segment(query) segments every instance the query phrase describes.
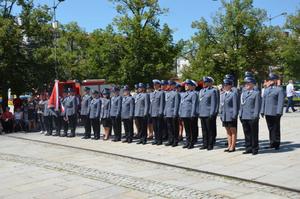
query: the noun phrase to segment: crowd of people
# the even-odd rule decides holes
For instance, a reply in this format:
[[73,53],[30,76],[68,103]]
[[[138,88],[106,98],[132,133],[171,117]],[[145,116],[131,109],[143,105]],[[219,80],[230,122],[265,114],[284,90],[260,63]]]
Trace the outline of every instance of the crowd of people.
[[[103,140],[110,140],[110,135],[114,135],[112,141],[116,142],[120,141],[130,143],[137,139],[137,144],[146,144],[148,140],[152,140],[152,145],[163,145],[175,147],[183,140],[183,131],[185,131],[185,140],[183,148],[192,149],[198,141],[199,133],[198,120],[200,119],[202,134],[202,145],[200,149],[212,150],[216,144],[217,130],[216,122],[218,114],[227,133],[227,148],[225,152],[235,152],[237,137],[237,123],[239,118],[243,128],[245,143],[245,154],[250,153],[257,155],[259,148],[259,117],[265,117],[270,135],[270,148],[280,149],[280,121],[283,111],[285,95],[282,87],[277,83],[279,78],[276,74],[270,74],[264,88],[263,93],[256,86],[256,81],[252,73],[246,71],[244,79],[244,86],[240,88],[234,86],[234,76],[229,74],[225,76],[221,88],[215,87],[213,77],[203,77],[203,88],[199,89],[198,84],[191,79],[181,83],[156,79],[152,81],[153,87],[141,83],[135,84],[135,90],[131,91],[128,86],[103,89],[100,93],[96,90],[92,90],[88,87],[84,87],[84,94],[79,98],[71,88],[66,89],[59,101],[60,105],[58,111],[49,105],[49,97],[47,93],[22,103],[16,102],[15,113],[11,113],[8,107],[1,117],[2,125],[7,133],[14,129],[31,131],[37,128],[47,136],[75,137],[78,118],[80,117],[84,127],[84,134],[83,139],[100,139],[100,125],[104,129]],[[125,136],[122,137],[122,122],[124,129]]]

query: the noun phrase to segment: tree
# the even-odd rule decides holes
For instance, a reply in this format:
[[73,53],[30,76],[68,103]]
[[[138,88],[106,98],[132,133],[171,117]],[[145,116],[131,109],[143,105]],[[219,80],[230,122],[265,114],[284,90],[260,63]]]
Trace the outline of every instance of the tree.
[[120,34],[125,38],[124,47],[125,52],[124,56],[120,61],[120,65],[114,67],[119,71],[121,76],[113,81],[121,83],[126,83],[132,85],[137,82],[148,82],[155,78],[167,79],[175,75],[172,72],[174,68],[175,59],[180,50],[180,49],[177,45],[173,43],[172,32],[166,23],[161,29],[159,21],[159,16],[165,14],[167,10],[160,8],[158,0],[111,0],[116,6],[119,16],[114,19],[114,25],[116,25]]
[[205,75],[213,76],[219,83],[222,81],[224,75],[229,73],[233,74],[236,78],[243,78],[243,71],[252,71],[259,79],[263,79],[268,71],[268,66],[273,63],[273,59],[270,53],[274,47],[274,43],[272,42],[274,35],[270,29],[263,24],[267,20],[267,15],[265,11],[261,9],[253,8],[253,0],[234,0],[228,3],[223,0],[221,10],[213,18],[213,24],[209,25],[205,19],[203,18],[193,23],[192,27],[197,29],[198,31],[192,38],[193,45],[191,46],[195,47],[194,58],[191,62],[191,67],[187,68],[183,76],[189,78],[198,79]]
[[290,31],[288,37],[284,37],[282,46],[281,55],[284,65],[284,70],[285,78],[286,80],[291,79],[295,79],[299,80],[300,78],[300,10],[297,10],[296,14],[294,15],[290,15],[287,19],[287,20],[285,27]]

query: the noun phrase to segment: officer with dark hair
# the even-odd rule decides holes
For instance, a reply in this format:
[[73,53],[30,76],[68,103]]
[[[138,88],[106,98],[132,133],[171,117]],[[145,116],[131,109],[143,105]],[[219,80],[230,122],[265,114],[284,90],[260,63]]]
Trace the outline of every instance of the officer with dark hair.
[[84,90],[84,95],[82,96],[81,103],[81,111],[80,109],[81,118],[83,122],[85,131],[84,133],[84,137],[81,138],[84,139],[89,139],[91,136],[91,121],[90,121],[88,109],[92,98],[90,95],[90,89],[89,87],[85,87]]

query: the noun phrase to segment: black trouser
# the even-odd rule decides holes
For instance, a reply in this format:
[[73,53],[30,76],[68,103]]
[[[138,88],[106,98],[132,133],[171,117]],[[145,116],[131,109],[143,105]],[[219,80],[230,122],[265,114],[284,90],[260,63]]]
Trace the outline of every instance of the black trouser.
[[54,121],[56,129],[56,134],[59,135],[60,135],[60,134],[62,127],[63,120],[63,116],[59,115],[59,114],[58,112],[57,117],[54,117]]
[[280,124],[281,116],[279,115],[277,116],[265,116],[269,132],[270,144],[271,147],[279,147],[280,145],[280,133],[281,135],[280,128]]
[[[94,137],[94,138],[99,139],[100,137],[100,122],[99,118],[95,118],[91,119],[89,117],[89,120],[91,123],[93,129]],[[90,135],[89,136],[90,138]]]
[[111,117],[113,130],[114,131],[115,139],[117,140],[121,140],[121,118],[119,117]]
[[186,144],[188,145],[193,144],[193,135],[192,122],[192,118],[182,118],[184,125],[184,127],[186,135]]
[[259,144],[259,140],[258,136],[259,132],[259,128],[258,123],[259,125],[259,120],[257,119],[253,119],[255,120],[241,120],[245,137],[245,143],[246,151],[251,152],[257,152],[259,147],[258,142]]
[[122,119],[125,132],[126,139],[131,141],[133,138],[133,119]]
[[144,142],[148,141],[147,140],[147,122],[148,120],[146,116],[144,117],[136,117],[136,118],[138,121],[139,127],[138,132],[140,132],[140,140]]
[[178,118],[166,118],[168,133],[168,142],[171,144],[176,144],[178,143],[179,131],[179,122]]
[[212,117],[200,117],[201,123],[202,132],[203,146],[204,147],[210,148],[214,146],[214,130],[213,132],[214,121]]
[[64,128],[64,132],[67,134],[69,126],[71,130],[71,136],[75,136],[76,127],[77,123],[77,118],[75,113],[74,115],[68,116],[66,117],[68,117],[68,121],[66,122],[65,123]]
[[153,128],[154,132],[155,140],[157,142],[162,143],[163,139],[164,126],[163,122],[163,118],[161,117],[152,117]]
[[168,132],[167,119],[166,118],[162,118],[161,123],[161,128],[162,138],[163,140],[167,140],[168,138]]
[[192,120],[192,142],[193,144],[197,143],[198,139],[199,131],[198,123],[198,119],[197,117],[193,117]]
[[217,134],[217,127],[216,122],[217,124],[216,119],[217,121],[217,115],[216,115],[212,117],[212,126],[213,138],[213,142],[215,145]]
[[46,126],[47,134],[48,134],[52,135],[53,127],[53,116],[51,115],[49,116],[44,116],[45,126]]
[[85,115],[81,115],[81,118],[83,122],[85,131],[84,136],[87,137],[91,137],[91,118],[90,120],[89,116]]
[[43,113],[38,113],[39,126],[41,131],[46,131],[45,123],[44,118],[44,117]]
[[13,120],[9,120],[7,121],[1,120],[2,124],[3,130],[5,133],[12,133],[13,131]]

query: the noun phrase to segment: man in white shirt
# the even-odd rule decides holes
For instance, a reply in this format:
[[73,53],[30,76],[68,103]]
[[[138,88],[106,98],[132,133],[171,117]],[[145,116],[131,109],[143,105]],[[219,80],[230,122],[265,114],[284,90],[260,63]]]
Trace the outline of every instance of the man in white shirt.
[[288,100],[288,104],[286,109],[286,113],[290,112],[289,111],[289,108],[291,108],[293,112],[298,111],[294,108],[293,97],[295,94],[294,86],[293,84],[293,80],[289,80],[289,84],[286,87],[286,93]]

